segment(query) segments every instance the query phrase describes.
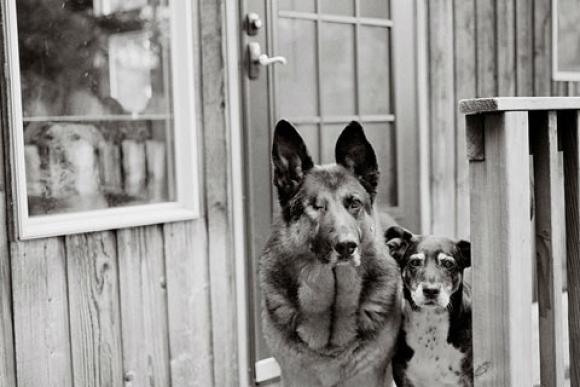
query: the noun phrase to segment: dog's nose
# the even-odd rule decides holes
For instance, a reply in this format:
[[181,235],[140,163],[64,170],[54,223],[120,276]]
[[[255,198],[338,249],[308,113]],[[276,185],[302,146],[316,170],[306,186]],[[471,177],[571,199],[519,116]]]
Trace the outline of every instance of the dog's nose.
[[440,288],[437,286],[425,286],[424,284],[423,289],[423,293],[425,297],[430,298],[434,298],[438,297],[440,292]]
[[348,257],[352,255],[356,249],[358,245],[353,241],[344,241],[336,244],[335,249],[339,254],[340,255],[344,257]]

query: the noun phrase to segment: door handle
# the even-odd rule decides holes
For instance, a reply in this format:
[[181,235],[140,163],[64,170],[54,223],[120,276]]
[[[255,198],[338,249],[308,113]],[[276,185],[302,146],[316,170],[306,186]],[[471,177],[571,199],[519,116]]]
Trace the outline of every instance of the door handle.
[[250,79],[257,79],[260,74],[260,68],[263,67],[278,63],[283,64],[287,64],[286,58],[282,56],[278,56],[270,57],[266,54],[262,53],[260,45],[258,42],[249,42],[248,45],[248,74]]

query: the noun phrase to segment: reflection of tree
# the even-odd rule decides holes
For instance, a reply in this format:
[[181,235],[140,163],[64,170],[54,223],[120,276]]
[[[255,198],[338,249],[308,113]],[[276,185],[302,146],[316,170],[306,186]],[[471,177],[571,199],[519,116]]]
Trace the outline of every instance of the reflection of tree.
[[65,77],[76,83],[85,83],[90,80],[90,75],[95,59],[95,55],[99,50],[99,30],[92,19],[84,12],[77,12],[82,4],[79,0],[74,1],[50,0],[18,0],[17,5],[20,57],[22,73],[32,73],[50,80],[61,80]]

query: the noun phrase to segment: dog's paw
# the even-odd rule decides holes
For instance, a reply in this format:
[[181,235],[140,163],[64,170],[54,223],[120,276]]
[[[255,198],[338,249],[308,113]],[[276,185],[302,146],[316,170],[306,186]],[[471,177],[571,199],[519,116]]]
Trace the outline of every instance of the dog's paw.
[[300,338],[312,349],[316,351],[320,351],[328,345],[330,333],[329,329],[330,327],[330,317],[323,314],[307,317],[300,323],[296,330]]

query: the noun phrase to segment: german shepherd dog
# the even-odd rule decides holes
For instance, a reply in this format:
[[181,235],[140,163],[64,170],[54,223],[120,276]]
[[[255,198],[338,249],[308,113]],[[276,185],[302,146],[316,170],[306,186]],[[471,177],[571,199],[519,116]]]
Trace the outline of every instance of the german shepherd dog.
[[336,164],[318,166],[314,164],[301,137],[290,123],[280,120],[275,129],[272,153],[274,168],[274,180],[282,213],[274,225],[260,262],[260,280],[263,297],[263,322],[265,338],[282,371],[282,380],[286,387],[348,386],[365,387],[385,386],[385,373],[391,359],[401,321],[402,284],[397,263],[389,255],[374,206],[379,174],[376,156],[361,127],[357,122],[350,123],[338,138],[335,151]]
[[400,264],[404,286],[403,320],[396,350],[393,360],[393,373],[398,387],[421,387],[444,386],[471,387],[473,383],[471,311],[470,288],[463,280],[464,269],[470,266],[470,243],[462,240],[457,242],[443,237],[414,235],[401,227],[395,226],[388,229],[384,237],[392,255]]

